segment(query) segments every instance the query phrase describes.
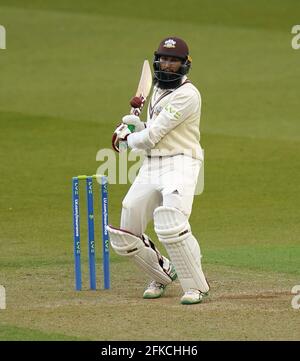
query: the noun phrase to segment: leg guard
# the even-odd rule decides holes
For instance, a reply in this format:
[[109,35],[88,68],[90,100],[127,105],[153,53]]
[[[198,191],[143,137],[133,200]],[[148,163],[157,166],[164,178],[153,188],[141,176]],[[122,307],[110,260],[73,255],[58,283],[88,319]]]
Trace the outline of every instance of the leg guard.
[[115,228],[111,226],[107,226],[108,231],[112,248],[114,249],[116,253],[122,256],[129,256],[152,278],[156,281],[165,285],[171,283],[177,276],[173,266],[168,259],[161,255],[151,240],[145,235],[139,237],[127,231]]
[[163,206],[157,208],[154,212],[154,227],[159,239],[164,245],[175,267],[180,282],[182,287],[185,292],[190,289],[197,289],[204,293],[209,292],[209,286],[202,271],[201,262],[201,253],[199,245],[197,241],[192,234],[188,220],[186,216],[182,212],[175,208]]

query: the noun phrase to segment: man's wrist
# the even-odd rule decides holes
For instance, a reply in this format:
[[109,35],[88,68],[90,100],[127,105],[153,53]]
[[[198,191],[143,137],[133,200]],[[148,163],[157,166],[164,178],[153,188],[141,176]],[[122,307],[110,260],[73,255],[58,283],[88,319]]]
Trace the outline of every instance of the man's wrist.
[[133,133],[132,133],[128,135],[126,140],[127,142],[128,147],[132,149],[134,148],[134,146],[132,142],[133,141],[132,136],[135,134]]
[[127,138],[128,145],[130,148],[145,149],[151,149],[154,145],[149,136],[149,129],[145,128],[145,129],[139,132],[134,133],[130,134],[129,135]]

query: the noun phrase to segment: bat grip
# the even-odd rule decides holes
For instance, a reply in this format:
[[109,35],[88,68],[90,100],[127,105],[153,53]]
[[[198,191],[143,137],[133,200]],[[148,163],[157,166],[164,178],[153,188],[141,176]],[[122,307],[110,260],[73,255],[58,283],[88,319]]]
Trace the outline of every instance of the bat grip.
[[135,115],[138,116],[140,115],[142,108],[143,107],[137,108],[133,108],[132,106],[130,113]]
[[139,97],[141,101],[141,103],[140,107],[136,108],[133,108],[132,106],[131,110],[131,114],[133,114],[137,116],[140,116],[142,110],[145,103],[146,99],[143,95],[140,95]]
[[[136,108],[132,107],[130,113],[131,114],[133,114],[137,116],[140,116],[142,110],[146,100],[146,98],[144,98],[141,94],[140,98],[142,101],[142,102],[139,108]],[[135,126],[133,125],[128,125],[129,130],[132,132],[134,132],[135,128]]]

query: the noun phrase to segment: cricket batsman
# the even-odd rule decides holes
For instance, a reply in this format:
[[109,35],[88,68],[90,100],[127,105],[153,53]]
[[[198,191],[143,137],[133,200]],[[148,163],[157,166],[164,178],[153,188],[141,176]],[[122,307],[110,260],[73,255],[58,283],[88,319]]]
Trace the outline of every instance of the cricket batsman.
[[[200,131],[201,97],[199,92],[187,77],[192,62],[186,42],[178,37],[168,37],[161,42],[154,54],[153,69],[154,67],[153,89],[147,112],[147,121],[143,123],[137,115],[125,115],[122,120],[123,126],[118,128],[114,134],[114,143],[117,150],[121,143],[131,149],[144,150],[146,155],[138,174],[123,201],[120,228],[108,226],[111,245],[118,255],[130,257],[152,280],[142,295],[146,299],[154,299],[162,296],[167,286],[178,277],[183,291],[180,304],[196,304],[201,302],[204,296],[208,295],[209,287],[201,266],[201,251],[197,240],[193,234],[189,222],[199,172],[203,162],[203,151],[200,145]],[[149,237],[144,233],[148,223],[153,220],[155,232],[167,251],[168,258],[161,254]]]

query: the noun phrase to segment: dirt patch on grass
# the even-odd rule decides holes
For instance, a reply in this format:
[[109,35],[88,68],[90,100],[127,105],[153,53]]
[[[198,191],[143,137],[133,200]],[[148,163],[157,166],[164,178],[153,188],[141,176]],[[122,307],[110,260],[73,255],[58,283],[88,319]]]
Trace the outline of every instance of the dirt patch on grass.
[[[7,297],[7,309],[0,313],[1,322],[10,325],[38,330],[47,333],[63,334],[92,340],[265,340],[300,340],[300,312],[291,308],[291,288],[300,281],[294,275],[261,273],[233,268],[210,265],[205,266],[211,285],[210,296],[204,303],[185,307],[179,303],[182,292],[178,282],[169,286],[161,299],[145,300],[141,297],[147,282],[136,268],[128,262],[112,263],[112,290],[103,290],[74,292],[73,287],[73,272],[72,265],[44,267],[33,269],[8,269],[0,283],[6,285]],[[84,278],[84,285],[89,284]],[[100,283],[101,273],[98,277]]]

